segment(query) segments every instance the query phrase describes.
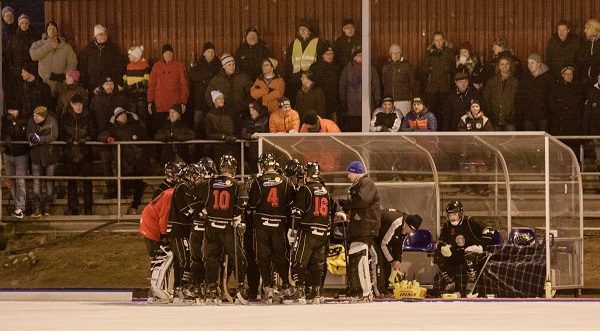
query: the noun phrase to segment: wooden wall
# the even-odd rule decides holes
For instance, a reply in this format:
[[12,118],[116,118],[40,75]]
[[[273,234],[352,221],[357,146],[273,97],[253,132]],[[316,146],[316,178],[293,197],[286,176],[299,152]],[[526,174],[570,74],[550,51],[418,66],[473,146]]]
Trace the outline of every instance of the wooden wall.
[[[258,29],[261,36],[269,44],[277,58],[281,60],[285,49],[294,37],[297,22],[306,16],[316,22],[322,37],[331,41],[341,34],[341,20],[351,16],[359,25],[361,18],[361,0],[330,1],[316,0],[222,0],[215,1],[183,0],[45,0],[45,20],[56,20],[63,33],[78,52],[91,40],[95,23],[105,24],[110,32],[110,37],[120,45],[125,56],[127,47],[143,43],[147,51],[147,58],[154,61],[159,57],[162,44],[169,42],[174,46],[177,57],[189,64],[194,56],[198,56],[204,42],[210,40],[215,44],[217,53],[234,52],[241,42],[246,28],[252,25]],[[496,36],[506,36],[510,47],[522,58],[526,58],[530,52],[538,52],[544,56],[545,45],[559,20],[564,18],[572,22],[577,33],[582,34],[584,22],[590,17],[600,17],[600,1],[591,0],[372,0],[372,34],[375,59],[379,65],[385,59],[389,45],[393,42],[401,43],[406,58],[415,65],[419,63],[434,31],[444,31],[449,41],[457,45],[468,40],[486,59],[491,53],[491,43]]]

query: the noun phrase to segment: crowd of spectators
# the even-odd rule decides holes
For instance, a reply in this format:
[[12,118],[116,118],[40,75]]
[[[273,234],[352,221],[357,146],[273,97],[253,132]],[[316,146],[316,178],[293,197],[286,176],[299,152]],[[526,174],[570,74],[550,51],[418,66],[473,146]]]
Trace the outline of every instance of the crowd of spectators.
[[[255,27],[247,28],[242,45],[236,50],[216,50],[211,40],[204,43],[201,56],[188,69],[177,57],[177,51],[167,42],[162,47],[161,58],[152,64],[144,58],[144,45],[133,45],[127,50],[128,63],[107,29],[101,23],[94,26],[92,39],[77,56],[55,22],[48,22],[41,37],[31,29],[28,16],[6,7],[2,9],[4,106],[2,132],[4,167],[7,175],[53,175],[59,162],[64,164],[63,173],[74,176],[89,174],[92,167],[92,147],[100,154],[102,176],[114,176],[115,150],[101,146],[85,146],[90,140],[110,144],[118,141],[156,140],[163,142],[182,142],[194,139],[220,140],[226,143],[211,146],[170,144],[158,147],[128,144],[122,150],[121,175],[132,176],[144,174],[154,162],[194,161],[205,155],[218,159],[222,155],[239,153],[238,140],[254,141],[257,133],[330,132],[360,132],[362,128],[362,59],[361,40],[353,19],[342,21],[340,36],[331,43],[319,37],[318,28],[307,21],[298,23],[296,37],[288,46],[284,58],[277,60]],[[389,58],[382,68],[371,67],[371,116],[369,132],[493,130],[503,131],[540,130],[559,135],[600,134],[600,38],[600,21],[591,18],[586,23],[581,37],[571,30],[570,22],[560,21],[548,43],[544,56],[538,53],[527,54],[524,62],[512,51],[506,38],[498,37],[491,44],[494,56],[485,62],[468,41],[455,48],[441,32],[435,32],[418,68],[403,56],[401,44],[389,45]],[[52,181],[33,180],[33,217],[50,213],[53,195]],[[25,209],[25,182],[19,179],[11,181],[15,207],[13,216],[22,217]],[[77,181],[68,181],[69,213],[78,214]],[[92,214],[92,191],[89,182],[84,183],[84,213]],[[144,186],[141,181],[132,181],[134,192],[133,213],[137,209]],[[245,143],[251,170],[257,157],[256,144]],[[116,182],[108,179],[105,198],[116,198]],[[66,146],[47,144],[56,140],[65,142]],[[42,182],[46,185],[45,196],[41,191]],[[16,144],[12,141],[26,141],[30,144]]]

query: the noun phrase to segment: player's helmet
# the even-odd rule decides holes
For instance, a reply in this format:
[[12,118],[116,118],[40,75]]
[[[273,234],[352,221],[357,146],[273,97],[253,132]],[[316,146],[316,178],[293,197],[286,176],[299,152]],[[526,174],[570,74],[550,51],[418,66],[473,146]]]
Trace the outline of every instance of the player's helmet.
[[184,179],[189,183],[196,184],[199,179],[203,178],[204,172],[204,168],[200,165],[192,163],[186,167],[184,175]]
[[528,246],[535,245],[535,233],[533,229],[527,228],[522,228],[524,229],[519,229],[513,230],[513,238],[512,240],[515,245],[522,246]]
[[286,162],[284,169],[284,175],[287,177],[295,176],[298,177],[303,177],[304,175],[304,169],[300,163],[297,159],[291,159]]
[[198,164],[202,166],[204,169],[204,179],[208,179],[217,174],[217,169],[215,164],[213,160],[209,157],[203,157],[199,160]]
[[308,179],[320,180],[320,166],[318,162],[308,162],[305,167],[305,177]]
[[164,169],[164,173],[167,179],[174,182],[178,180],[180,176],[182,170],[186,167],[185,163],[181,162],[169,162],[165,164]]
[[267,171],[265,170],[273,166],[274,170],[277,166],[277,162],[275,160],[275,158],[272,153],[264,153],[262,154],[261,154],[258,160],[258,166],[261,172]]
[[237,161],[234,156],[228,154],[222,156],[219,163],[219,169],[220,173],[228,172],[234,175],[236,174],[237,166]]
[[456,201],[452,201],[447,205],[446,209],[446,213],[449,214],[454,213],[458,213],[462,214],[464,210],[462,203],[460,201],[454,200]]

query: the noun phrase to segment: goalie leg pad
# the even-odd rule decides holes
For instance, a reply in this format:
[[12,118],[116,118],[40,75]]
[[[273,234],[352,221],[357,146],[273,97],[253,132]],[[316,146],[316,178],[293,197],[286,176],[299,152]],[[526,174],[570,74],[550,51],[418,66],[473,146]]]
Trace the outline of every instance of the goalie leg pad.
[[155,297],[166,300],[170,300],[170,296],[166,289],[166,283],[165,279],[169,269],[173,263],[174,255],[173,257],[173,252],[163,250],[161,246],[162,254],[156,255],[153,259],[151,263],[152,266],[151,271],[152,271],[151,278],[151,290]]
[[362,242],[354,242],[350,244],[349,254],[350,270],[349,280],[351,288],[355,294],[360,294],[363,296],[369,296],[371,293],[372,284],[371,283],[371,275],[369,269],[369,255],[368,251],[369,249],[367,244]]

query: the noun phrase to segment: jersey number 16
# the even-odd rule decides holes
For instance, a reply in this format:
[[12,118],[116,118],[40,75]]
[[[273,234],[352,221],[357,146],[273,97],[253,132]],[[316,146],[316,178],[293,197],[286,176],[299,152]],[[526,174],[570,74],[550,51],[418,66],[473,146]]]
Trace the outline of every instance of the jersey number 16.
[[329,214],[328,198],[324,197],[315,197],[313,214],[314,216],[318,216],[327,217]]

